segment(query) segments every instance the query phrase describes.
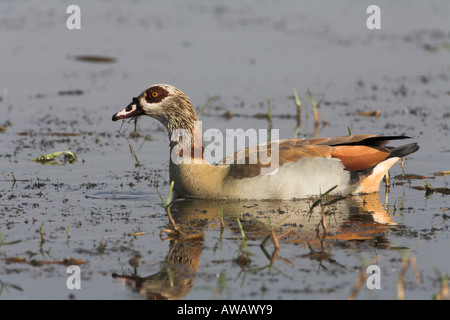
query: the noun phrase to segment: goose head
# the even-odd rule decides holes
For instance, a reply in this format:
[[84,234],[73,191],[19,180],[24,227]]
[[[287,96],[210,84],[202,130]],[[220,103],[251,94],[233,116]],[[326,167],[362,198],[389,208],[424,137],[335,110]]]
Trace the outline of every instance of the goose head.
[[184,129],[193,134],[197,118],[195,109],[187,96],[180,90],[170,85],[164,84],[156,84],[149,87],[141,93],[138,97],[134,97],[129,105],[122,110],[116,113],[112,116],[112,120],[116,121],[121,119],[134,118],[142,116],[148,116],[158,120],[165,126],[168,131],[170,140],[176,129]]

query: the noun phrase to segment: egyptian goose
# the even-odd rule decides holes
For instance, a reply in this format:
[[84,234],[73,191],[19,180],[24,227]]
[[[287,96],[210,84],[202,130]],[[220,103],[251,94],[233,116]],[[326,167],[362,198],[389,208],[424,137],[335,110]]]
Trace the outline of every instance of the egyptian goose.
[[[156,84],[146,89],[124,109],[113,115],[112,120],[140,117],[144,115],[157,119],[167,128],[170,141],[170,161],[169,168],[170,178],[174,183],[174,190],[178,196],[211,199],[289,199],[306,198],[319,195],[334,187],[333,194],[346,195],[378,192],[380,183],[383,177],[396,161],[420,149],[417,144],[413,143],[394,148],[385,146],[391,140],[410,138],[405,136],[359,135],[351,135],[332,138],[292,139],[285,139],[243,149],[229,156],[220,164],[210,164],[205,159],[201,133],[198,129],[196,111],[189,99],[182,91],[170,85],[164,84]],[[262,153],[270,157],[270,161],[262,161]]]

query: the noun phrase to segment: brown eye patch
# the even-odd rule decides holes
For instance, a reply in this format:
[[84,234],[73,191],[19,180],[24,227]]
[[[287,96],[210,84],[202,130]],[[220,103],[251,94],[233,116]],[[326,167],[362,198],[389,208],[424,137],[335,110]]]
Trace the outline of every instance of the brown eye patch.
[[146,96],[145,98],[148,103],[157,103],[161,101],[170,94],[169,93],[169,92],[163,88],[159,86],[154,86],[146,90]]

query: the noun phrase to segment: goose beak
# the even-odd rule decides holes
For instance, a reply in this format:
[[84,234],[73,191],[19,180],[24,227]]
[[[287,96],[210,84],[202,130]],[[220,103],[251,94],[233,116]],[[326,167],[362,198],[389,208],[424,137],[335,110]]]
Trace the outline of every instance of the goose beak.
[[133,102],[132,103],[122,110],[118,112],[112,116],[112,121],[116,121],[122,119],[124,119],[143,115],[143,113],[142,109],[137,103]]

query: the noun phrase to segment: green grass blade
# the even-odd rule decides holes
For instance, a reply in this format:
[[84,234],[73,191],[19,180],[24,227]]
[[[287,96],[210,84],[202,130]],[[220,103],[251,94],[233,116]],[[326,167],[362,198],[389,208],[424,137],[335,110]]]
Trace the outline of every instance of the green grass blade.
[[320,194],[320,198],[315,201],[314,202],[310,208],[309,213],[311,213],[314,208],[315,207],[322,202],[323,197],[327,195],[332,191],[338,187],[338,185],[335,185],[335,186],[326,191],[324,194]]
[[161,194],[158,189],[157,187],[156,190],[164,207],[166,207],[167,206],[164,200],[161,195]]
[[263,222],[255,218],[252,218],[252,220],[260,224],[269,229],[270,229],[270,226]]
[[202,108],[197,115],[197,118],[200,118],[202,114],[206,108],[216,97],[215,95],[211,97]]
[[272,121],[271,106],[271,102],[269,98],[267,102],[268,103],[268,107],[267,114],[269,121]]
[[237,220],[239,227],[242,239],[242,243],[244,248],[246,252],[248,251],[245,239],[245,235],[240,221],[238,218]]
[[287,215],[287,216],[277,222],[274,226],[278,226],[280,225],[290,217],[290,215]]
[[169,192],[166,203],[166,206],[168,206],[170,202],[172,194],[172,193],[174,186],[174,181],[172,181],[171,184]]

